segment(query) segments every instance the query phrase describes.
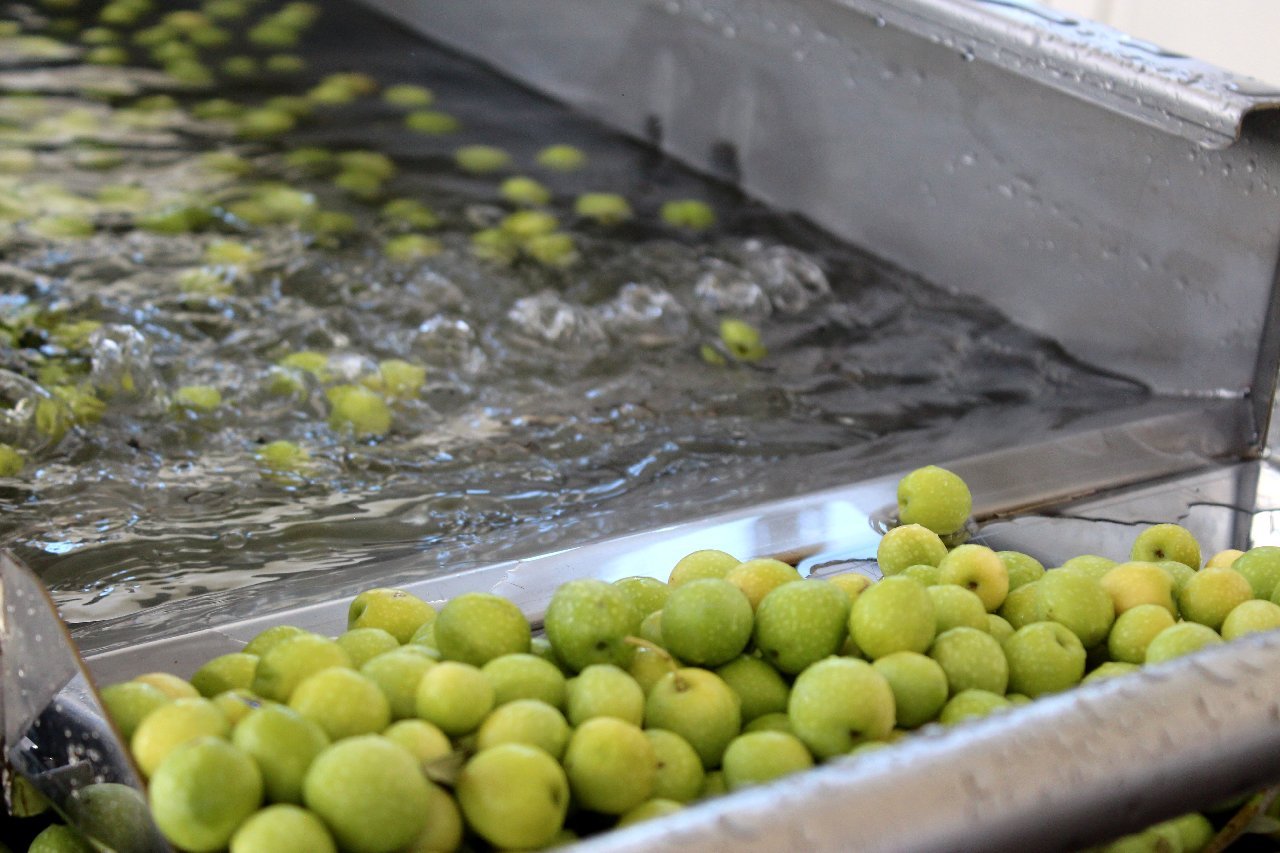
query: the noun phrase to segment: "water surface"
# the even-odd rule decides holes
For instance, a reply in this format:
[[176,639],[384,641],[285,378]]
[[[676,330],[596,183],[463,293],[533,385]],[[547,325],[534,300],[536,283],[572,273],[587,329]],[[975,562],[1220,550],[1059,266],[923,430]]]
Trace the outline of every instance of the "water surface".
[[[27,455],[22,472],[0,480],[0,540],[38,570],[73,623],[112,619],[176,600],[198,600],[215,621],[220,594],[270,581],[311,576],[310,595],[368,585],[391,564],[421,573],[457,571],[484,559],[531,553],[843,482],[890,459],[931,462],[956,430],[998,447],[1087,412],[1140,401],[1144,389],[1073,361],[982,303],[938,289],[796,219],[764,209],[735,192],[346,3],[328,3],[299,50],[309,70],[186,89],[145,68],[147,52],[133,47],[126,69],[93,67],[44,45],[5,40],[0,47],[0,139],[9,173],[0,176],[1,439]],[[369,74],[379,85],[424,84],[462,127],[452,135],[423,135],[404,127],[405,111],[370,92],[345,105],[317,105],[288,136],[267,142],[238,140],[232,123],[195,117],[197,106],[216,96],[255,105],[279,93],[305,95],[324,75],[351,69]],[[515,210],[498,188],[512,174],[532,175],[554,193],[549,210],[575,242],[577,261],[561,268],[523,257],[506,264],[475,256],[471,237]],[[394,358],[426,369],[422,388],[386,399],[393,419],[387,432],[363,436],[330,421],[335,385],[377,386],[379,364]],[[384,152],[397,169],[373,200],[354,199],[322,174],[289,165],[288,153],[304,146]],[[437,215],[438,254],[411,260],[388,260],[383,248],[405,226],[388,223],[378,210],[394,197],[420,200]],[[573,198],[584,191],[618,192],[636,212],[627,224],[608,228],[573,214]],[[661,204],[676,197],[705,200],[719,221],[705,233],[669,227],[657,215]],[[768,355],[751,363],[728,358],[718,330],[726,317],[758,327]],[[468,175],[452,159],[456,146],[501,145],[513,164],[494,175]],[[290,188],[294,212],[275,223],[248,222],[236,213],[262,196],[264,184]],[[295,476],[265,467],[257,454],[279,439],[304,447],[311,459]],[[157,234],[138,225],[187,205],[213,216],[192,233]],[[573,144],[588,154],[584,168],[566,174],[537,166],[536,153],[551,143]],[[222,399],[210,412],[181,405],[178,388],[211,385]],[[316,210],[352,216],[354,233],[316,237]],[[229,47],[199,52],[214,68],[229,55],[267,56],[240,41],[241,24]],[[216,169],[209,152],[234,152],[245,164],[244,175]],[[321,354],[322,366],[310,372],[281,365],[299,351]],[[60,237],[69,217],[86,217],[92,234]],[[227,264],[228,240],[252,250],[252,257]],[[42,22],[9,6],[13,18],[38,34]]]

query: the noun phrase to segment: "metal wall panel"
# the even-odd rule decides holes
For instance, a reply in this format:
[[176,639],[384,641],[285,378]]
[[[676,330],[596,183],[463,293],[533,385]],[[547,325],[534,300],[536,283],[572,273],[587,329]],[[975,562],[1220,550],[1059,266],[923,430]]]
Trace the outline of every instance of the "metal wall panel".
[[649,136],[680,158],[731,179],[777,207],[802,212],[839,235],[951,289],[981,296],[1024,325],[1056,338],[1073,354],[1143,380],[1161,392],[1239,396],[1253,383],[1280,240],[1280,145],[1272,122],[1245,123],[1249,111],[1280,100],[1273,88],[1173,55],[1100,26],[1018,2],[821,0],[474,0],[464,4],[368,0],[376,7],[630,133]]

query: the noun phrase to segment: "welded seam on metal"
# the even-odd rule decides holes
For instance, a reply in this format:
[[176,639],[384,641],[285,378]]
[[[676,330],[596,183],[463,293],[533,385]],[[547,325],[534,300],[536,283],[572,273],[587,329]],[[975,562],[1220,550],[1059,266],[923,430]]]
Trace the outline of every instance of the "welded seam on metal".
[[1277,256],[1270,299],[1264,320],[1255,375],[1250,385],[1250,402],[1256,430],[1254,449],[1259,457],[1272,459],[1280,445],[1280,255]]

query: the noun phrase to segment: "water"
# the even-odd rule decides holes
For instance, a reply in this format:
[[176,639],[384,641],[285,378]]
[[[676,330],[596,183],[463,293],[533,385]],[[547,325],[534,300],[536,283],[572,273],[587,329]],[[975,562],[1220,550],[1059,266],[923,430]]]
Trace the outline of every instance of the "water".
[[[833,484],[887,458],[932,461],[953,431],[981,430],[994,447],[1084,412],[1139,401],[1144,390],[1072,362],[986,305],[939,290],[795,219],[777,214],[480,68],[341,3],[329,4],[305,43],[306,75],[175,94],[175,106],[138,110],[138,97],[156,92],[156,75],[7,57],[0,80],[0,145],[35,153],[2,180],[5,226],[0,232],[0,321],[12,344],[0,352],[0,438],[28,456],[20,476],[0,479],[0,540],[37,569],[72,622],[112,619],[192,595],[211,602],[227,591],[308,574],[345,589],[409,559],[417,573],[458,571],[483,559],[530,553]],[[237,143],[224,123],[193,119],[191,107],[215,95],[251,102],[305,91],[327,72],[365,70],[384,84],[424,83],[464,129],[442,138],[405,130],[403,112],[373,96],[317,110],[281,143]],[[475,257],[469,237],[509,213],[495,177],[464,174],[451,161],[455,145],[499,144],[556,194],[551,208],[575,241],[580,261],[564,270],[523,259],[509,267]],[[384,151],[399,167],[384,196],[423,200],[439,217],[440,254],[404,263],[386,259],[381,246],[395,231],[368,205],[286,164],[284,152],[307,145]],[[328,387],[371,381],[387,358],[426,368],[422,390],[391,402],[392,426],[387,434],[361,438],[329,424]],[[267,181],[298,189],[290,203],[354,216],[357,233],[326,244],[293,224],[248,225],[232,212]],[[198,234],[159,235],[135,227],[141,214],[194,200],[213,203],[218,219]],[[725,316],[758,326],[769,355],[755,363],[710,364],[702,349],[724,354],[717,328]],[[572,198],[589,189],[621,193],[637,212],[632,223],[608,229],[574,217]],[[662,201],[693,197],[712,203],[720,225],[703,235],[665,227],[656,215]],[[291,440],[311,454],[302,476],[281,476],[263,467],[255,453],[275,440]],[[589,154],[586,168],[562,175],[533,167],[534,153],[549,143],[572,143]],[[223,402],[209,413],[175,405],[178,387],[217,387]],[[252,248],[250,263],[211,266],[205,254],[222,240]],[[300,350],[324,354],[323,378],[278,367],[281,359]],[[252,169],[243,177],[211,170],[200,154],[234,150]],[[95,226],[90,237],[49,237],[60,215],[87,215]]]

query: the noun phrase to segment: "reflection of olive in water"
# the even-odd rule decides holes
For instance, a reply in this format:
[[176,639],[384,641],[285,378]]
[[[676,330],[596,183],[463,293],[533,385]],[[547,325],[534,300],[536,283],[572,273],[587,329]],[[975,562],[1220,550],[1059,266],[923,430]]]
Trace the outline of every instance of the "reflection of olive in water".
[[162,849],[162,843],[152,826],[146,801],[142,793],[130,786],[118,783],[100,783],[86,786],[73,794],[66,803],[67,814],[73,823],[94,840],[119,853],[142,853]]

